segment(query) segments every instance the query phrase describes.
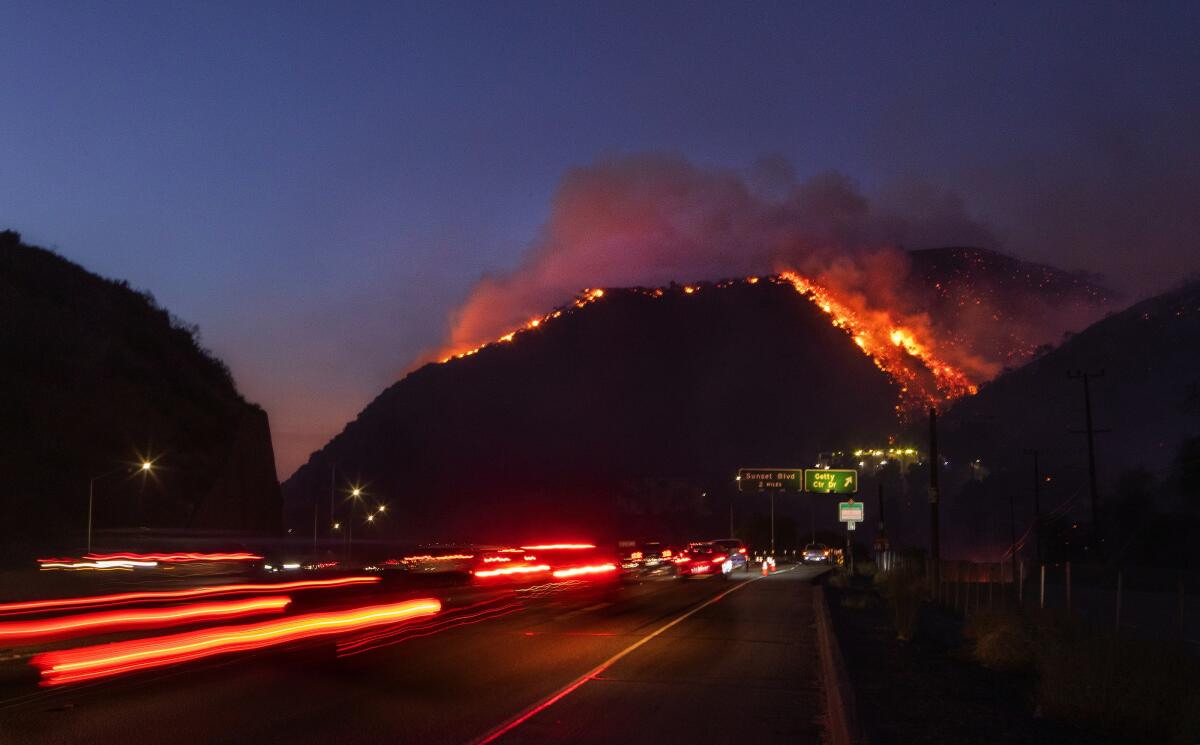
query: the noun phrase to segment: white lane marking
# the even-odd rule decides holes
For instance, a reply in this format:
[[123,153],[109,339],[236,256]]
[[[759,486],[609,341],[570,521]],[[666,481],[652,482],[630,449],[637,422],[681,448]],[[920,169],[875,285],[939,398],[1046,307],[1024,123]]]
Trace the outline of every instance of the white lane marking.
[[728,595],[749,585],[763,577],[756,577],[738,583],[658,628],[609,658],[596,667],[544,699],[531,706],[479,738],[471,741],[471,745],[487,745],[559,701],[590,680],[596,677],[624,657],[701,610],[719,601]]

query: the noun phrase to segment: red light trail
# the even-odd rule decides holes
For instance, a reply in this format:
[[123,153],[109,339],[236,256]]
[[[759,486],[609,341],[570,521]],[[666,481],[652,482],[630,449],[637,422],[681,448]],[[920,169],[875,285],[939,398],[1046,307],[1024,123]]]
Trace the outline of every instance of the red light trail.
[[68,559],[64,560],[46,559],[39,559],[39,569],[44,571],[63,570],[70,570],[74,571],[83,570],[111,571],[118,570],[128,571],[137,568],[153,568],[159,566],[157,561],[116,559],[112,560],[80,560]]
[[93,607],[110,607],[137,603],[238,594],[263,593],[276,593],[302,590],[325,589],[377,583],[382,580],[377,576],[354,576],[333,579],[309,580],[275,583],[233,584],[176,590],[146,591],[82,597],[25,601],[0,604],[0,615],[11,615],[37,613]]
[[526,566],[504,567],[495,569],[474,571],[473,575],[477,577],[484,578],[499,576],[548,572],[551,570],[551,566],[544,564],[538,564],[540,565]]
[[123,552],[119,553],[103,554],[90,553],[82,557],[86,560],[97,561],[112,560],[151,561],[170,563],[204,562],[211,561],[249,561],[262,560],[262,556],[256,554],[244,552],[222,553],[152,553],[144,554]]
[[555,570],[551,575],[556,578],[567,578],[586,575],[591,575],[615,572],[617,569],[616,565],[611,563],[599,565],[574,567]]
[[245,625],[205,629],[166,636],[42,653],[31,658],[31,664],[41,672],[43,686],[51,686],[97,679],[192,661],[213,656],[266,648],[297,641],[362,630],[435,614],[442,608],[439,600],[429,598],[346,610],[316,613]]
[[386,628],[364,632],[355,637],[338,641],[337,654],[339,658],[352,656],[401,643],[412,639],[428,637],[453,628],[471,625],[506,616],[521,610],[524,606],[519,602],[504,602],[506,598],[499,598],[470,605],[447,612],[428,623],[416,624],[407,624],[398,628]]
[[563,543],[559,544],[548,544],[542,545],[522,546],[521,548],[526,551],[549,550],[583,550],[596,548],[596,546],[591,544],[584,544]]
[[204,621],[223,620],[283,611],[292,600],[288,596],[276,597],[264,597],[167,607],[110,611],[72,616],[24,621],[0,622],[0,646],[7,645],[27,644],[71,637],[130,630],[162,628]]

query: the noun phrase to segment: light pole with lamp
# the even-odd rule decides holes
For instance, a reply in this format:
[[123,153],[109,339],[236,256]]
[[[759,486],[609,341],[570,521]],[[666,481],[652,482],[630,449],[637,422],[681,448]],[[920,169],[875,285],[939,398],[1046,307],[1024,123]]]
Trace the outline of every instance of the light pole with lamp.
[[349,519],[347,523],[347,560],[352,559],[352,532],[355,515],[355,506],[362,495],[362,489],[356,486],[351,489],[350,496],[351,498]]
[[[87,529],[86,545],[88,554],[92,553],[92,533],[95,483],[127,469],[123,466],[100,475],[90,478],[89,483]],[[152,468],[152,462],[147,460],[143,460],[139,468],[128,472],[140,472],[144,474],[149,473]]]

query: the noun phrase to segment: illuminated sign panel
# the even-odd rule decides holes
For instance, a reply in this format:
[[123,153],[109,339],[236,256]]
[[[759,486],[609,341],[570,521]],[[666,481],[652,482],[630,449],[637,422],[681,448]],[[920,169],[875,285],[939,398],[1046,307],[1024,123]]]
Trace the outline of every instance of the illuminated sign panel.
[[864,506],[862,502],[850,501],[852,502],[843,502],[839,503],[839,516],[838,518],[840,522],[862,522],[864,519]]
[[856,493],[858,489],[858,472],[853,469],[806,469],[804,473],[804,490],[808,492],[821,493]]
[[741,468],[738,472],[737,480],[740,491],[762,491],[777,490],[801,492],[804,484],[803,469]]

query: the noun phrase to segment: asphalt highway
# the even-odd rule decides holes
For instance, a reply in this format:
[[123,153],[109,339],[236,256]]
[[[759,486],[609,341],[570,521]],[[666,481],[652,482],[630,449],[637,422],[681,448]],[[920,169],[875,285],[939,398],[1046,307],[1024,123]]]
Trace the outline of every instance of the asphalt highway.
[[[654,743],[819,743],[823,706],[809,585],[817,570],[799,567],[764,578],[753,572],[734,578],[661,579],[626,585],[553,584],[534,589],[394,588],[374,591],[370,603],[425,596],[441,598],[444,609],[435,621],[410,624],[406,631],[390,637],[359,636],[337,646],[331,641],[222,657],[138,675],[53,688],[38,688],[32,679],[9,679],[0,686],[0,742],[153,744],[224,743]],[[338,597],[337,604],[361,603],[362,597]]]

